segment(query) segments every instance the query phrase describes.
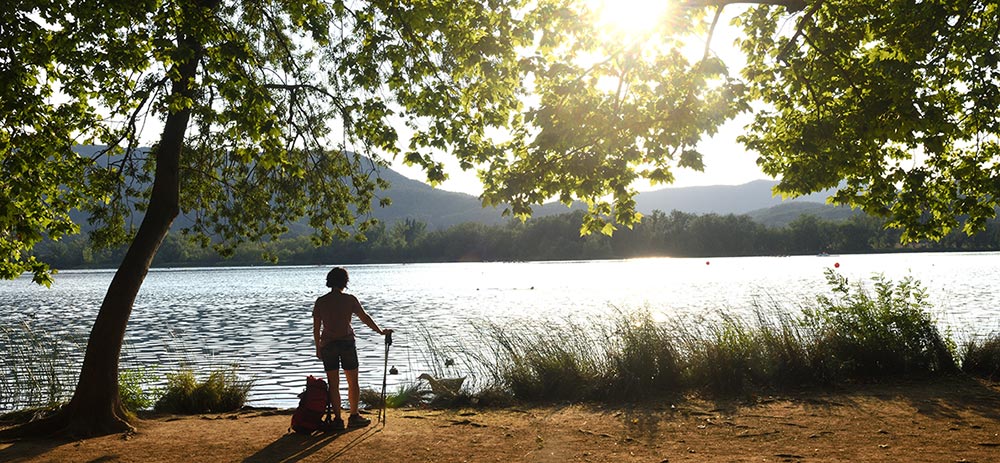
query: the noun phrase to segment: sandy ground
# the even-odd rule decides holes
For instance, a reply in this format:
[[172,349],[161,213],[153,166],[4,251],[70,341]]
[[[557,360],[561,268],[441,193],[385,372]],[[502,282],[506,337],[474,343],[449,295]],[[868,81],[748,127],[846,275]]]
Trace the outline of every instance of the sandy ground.
[[216,415],[148,418],[138,423],[138,432],[131,436],[116,435],[78,441],[39,439],[0,442],[0,462],[198,462],[202,461],[285,462],[608,462],[1000,462],[1000,387],[967,379],[942,380],[861,386],[841,391],[819,392],[721,402],[689,398],[673,403],[628,407],[573,405],[483,410],[390,409],[386,424],[329,435],[304,436],[287,432],[290,410],[252,410]]

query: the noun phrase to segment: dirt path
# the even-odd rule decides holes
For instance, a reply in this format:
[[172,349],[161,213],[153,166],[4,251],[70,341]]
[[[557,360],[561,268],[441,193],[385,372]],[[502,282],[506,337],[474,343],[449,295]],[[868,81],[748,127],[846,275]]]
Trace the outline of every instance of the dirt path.
[[482,411],[472,410],[390,410],[387,424],[333,435],[305,436],[286,433],[290,411],[257,411],[189,417],[162,417],[141,421],[138,434],[126,439],[119,435],[72,442],[33,439],[0,443],[0,461],[157,462],[243,461],[248,462],[546,462],[777,462],[1000,462],[1000,388],[969,380],[948,380],[864,387],[850,392],[805,394],[735,403],[720,403],[691,399],[644,408],[612,408],[575,405]]

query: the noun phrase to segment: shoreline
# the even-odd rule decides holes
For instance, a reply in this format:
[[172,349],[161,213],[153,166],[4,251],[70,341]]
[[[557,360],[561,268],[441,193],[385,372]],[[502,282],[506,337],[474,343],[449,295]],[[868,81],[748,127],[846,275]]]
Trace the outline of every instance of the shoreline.
[[301,462],[442,461],[565,461],[584,462],[617,461],[670,462],[749,461],[822,462],[860,461],[877,462],[913,461],[984,462],[1000,460],[1000,389],[997,384],[960,377],[857,385],[834,391],[810,391],[786,395],[715,401],[692,397],[671,401],[626,405],[561,404],[481,410],[471,409],[389,409],[386,426],[379,425],[332,435],[304,436],[286,432],[291,411],[286,409],[185,416],[162,415],[139,421],[137,434],[127,437],[116,435],[77,441],[34,439],[0,442],[0,460],[14,462],[77,461],[128,462],[193,461]]
[[[873,250],[862,252],[850,252],[826,254],[820,253],[786,254],[753,254],[733,256],[725,255],[684,256],[650,255],[638,257],[619,257],[584,259],[510,260],[448,260],[378,261],[347,261],[332,263],[258,263],[251,262],[233,263],[171,263],[164,265],[154,265],[149,268],[150,271],[178,271],[242,269],[254,269],[310,268],[317,267],[328,268],[334,265],[357,267],[433,264],[495,264],[511,263],[516,264],[549,263],[617,262],[622,261],[668,259],[683,260],[763,258],[817,257],[822,258],[848,256],[909,254],[986,254],[991,253],[1000,254],[1000,250],[987,249],[981,250],[954,249],[944,250],[912,249],[890,249],[888,250]],[[118,271],[117,267],[78,266],[55,269],[59,272],[74,273],[87,272],[102,273],[112,273]],[[25,274],[18,278],[30,278],[30,275]]]

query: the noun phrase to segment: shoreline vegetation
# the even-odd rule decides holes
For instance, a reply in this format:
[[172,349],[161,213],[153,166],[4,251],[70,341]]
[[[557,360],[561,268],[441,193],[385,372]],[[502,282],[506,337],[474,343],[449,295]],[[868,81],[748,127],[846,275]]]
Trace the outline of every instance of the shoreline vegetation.
[[[720,315],[697,320],[657,320],[647,311],[615,311],[600,320],[567,320],[554,326],[479,324],[480,346],[438,347],[428,332],[427,349],[437,377],[468,376],[463,389],[449,394],[431,394],[421,382],[389,393],[387,406],[488,407],[516,404],[593,403],[608,405],[660,401],[692,394],[704,397],[745,397],[847,386],[897,379],[918,380],[962,374],[993,380],[1000,371],[1000,335],[964,340],[960,346],[948,332],[941,333],[927,310],[926,294],[918,282],[908,278],[895,282],[876,276],[868,283],[851,282],[830,268],[826,273],[829,290],[795,313],[780,307],[755,306],[754,316],[744,320]],[[124,401],[134,411],[151,408],[172,413],[217,413],[241,408],[252,383],[240,378],[236,366],[212,372],[183,371],[166,375],[169,383],[166,389],[150,388],[156,376],[150,366],[136,366],[124,361],[119,381]],[[71,375],[58,360],[57,346],[65,342],[39,333],[21,338],[18,330],[5,327],[0,342],[9,355],[0,361],[6,374],[0,377],[0,405],[10,408],[12,397],[43,412],[58,407],[72,388]],[[37,416],[31,410],[6,416],[0,425]],[[370,406],[381,407],[379,395],[369,390],[362,399]],[[159,406],[166,401],[179,405],[172,408]]]
[[[303,227],[294,227],[279,240],[260,244],[245,244],[220,256],[210,243],[195,243],[180,233],[169,233],[153,262],[153,267],[238,266],[280,264],[287,265],[315,265],[336,262],[340,264],[492,261],[584,260],[666,256],[673,257],[706,257],[837,254],[924,251],[1000,251],[1000,221],[988,220],[985,231],[969,236],[960,231],[953,231],[937,242],[922,241],[900,246],[900,230],[886,229],[884,220],[857,213],[844,220],[829,220],[810,215],[803,215],[783,226],[766,226],[745,215],[690,214],[677,211],[666,213],[655,211],[633,227],[616,230],[613,236],[598,234],[580,236],[583,211],[573,211],[562,215],[534,218],[525,223],[515,220],[502,225],[460,224],[441,230],[429,230],[425,223],[411,219],[390,224],[380,223],[356,239],[345,239],[317,248]],[[83,234],[56,241],[46,240],[35,247],[34,256],[58,269],[117,268],[125,249],[95,249]]]

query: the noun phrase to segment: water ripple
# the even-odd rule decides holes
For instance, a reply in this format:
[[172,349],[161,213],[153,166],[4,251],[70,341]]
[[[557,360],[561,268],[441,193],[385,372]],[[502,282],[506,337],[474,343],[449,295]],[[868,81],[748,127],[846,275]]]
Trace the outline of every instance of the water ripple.
[[[401,375],[387,377],[392,390],[430,368],[425,337],[430,337],[435,345],[456,348],[477,342],[475,326],[487,322],[512,324],[600,316],[614,309],[651,308],[661,319],[723,311],[736,314],[749,309],[753,300],[775,301],[783,307],[794,308],[824,289],[823,270],[839,262],[841,273],[855,282],[879,272],[894,280],[909,275],[925,283],[939,322],[965,335],[996,330],[1000,298],[994,282],[1000,281],[1000,260],[995,253],[956,253],[785,257],[713,258],[708,266],[703,259],[647,259],[619,261],[524,263],[472,263],[351,266],[351,293],[357,295],[378,324],[398,330],[387,362],[399,368]],[[241,373],[255,380],[250,400],[257,405],[295,406],[306,375],[323,375],[322,364],[313,354],[311,308],[315,298],[327,292],[323,285],[328,267],[294,267],[183,269],[152,269],[136,301],[127,332],[122,365],[155,365],[161,375],[187,365],[200,371],[237,364]],[[63,271],[51,289],[35,286],[26,278],[0,282],[0,322],[4,327],[25,321],[33,330],[85,341],[113,273],[106,271]],[[381,387],[384,347],[381,338],[356,321],[362,387]],[[83,352],[82,346],[68,351],[67,363],[78,364]],[[346,383],[339,383],[346,398]]]

